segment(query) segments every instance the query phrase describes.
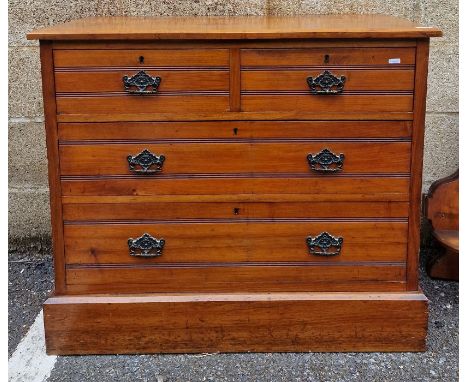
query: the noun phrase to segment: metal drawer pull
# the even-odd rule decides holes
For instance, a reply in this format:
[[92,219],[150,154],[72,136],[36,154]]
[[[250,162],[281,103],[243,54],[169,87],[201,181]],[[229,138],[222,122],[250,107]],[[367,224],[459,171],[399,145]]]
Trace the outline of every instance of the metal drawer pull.
[[318,153],[314,154],[308,154],[307,157],[308,162],[311,169],[318,172],[337,172],[342,170],[344,163],[345,155],[341,153],[337,155],[327,149],[324,149]]
[[138,173],[153,173],[162,171],[162,167],[164,163],[165,159],[165,155],[161,155],[157,156],[146,149],[142,151],[142,152],[135,156],[129,155],[128,154],[127,159],[129,166],[129,170]]
[[148,75],[145,71],[141,71],[131,77],[125,76],[122,78],[124,86],[125,91],[130,94],[136,94],[140,95],[157,93],[159,86],[161,82],[161,77],[152,77]]
[[330,71],[326,70],[317,77],[307,77],[307,83],[313,95],[326,95],[339,94],[343,92],[344,85],[346,80],[345,76],[338,77],[333,75]]
[[130,238],[128,240],[128,245],[131,256],[140,257],[154,257],[161,256],[166,241],[163,238],[157,239],[146,233],[140,237],[136,239]]
[[343,239],[342,237],[335,237],[331,235],[327,232],[323,232],[314,238],[310,236],[306,238],[306,243],[308,247],[310,255],[323,256],[335,256],[340,254],[342,249]]

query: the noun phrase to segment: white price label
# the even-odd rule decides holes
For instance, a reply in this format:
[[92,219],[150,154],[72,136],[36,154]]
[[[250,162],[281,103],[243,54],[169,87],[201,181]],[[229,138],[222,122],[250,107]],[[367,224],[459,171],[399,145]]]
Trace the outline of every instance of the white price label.
[[401,62],[400,58],[390,58],[388,61],[389,64],[400,64]]

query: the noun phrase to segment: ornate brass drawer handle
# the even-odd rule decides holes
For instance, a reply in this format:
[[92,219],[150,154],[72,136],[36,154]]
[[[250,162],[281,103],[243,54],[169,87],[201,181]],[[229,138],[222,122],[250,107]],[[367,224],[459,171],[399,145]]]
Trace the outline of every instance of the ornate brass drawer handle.
[[128,240],[128,245],[131,256],[140,257],[154,257],[161,256],[166,241],[163,238],[157,239],[146,233],[140,237],[136,239],[130,238]]
[[129,166],[129,170],[138,173],[153,173],[162,171],[162,167],[164,163],[165,159],[165,155],[161,155],[157,156],[146,149],[140,153],[136,156],[128,155],[127,159]]
[[327,70],[326,69],[323,73],[316,77],[307,77],[307,83],[313,95],[327,95],[338,94],[342,93],[346,79],[346,77],[344,76],[337,77]]
[[345,156],[341,153],[337,155],[327,149],[323,149],[323,150],[316,154],[308,154],[307,157],[308,162],[311,169],[318,172],[337,172],[342,170],[344,163]]
[[317,236],[313,237],[310,236],[306,238],[306,243],[308,247],[310,255],[323,256],[335,256],[340,254],[342,249],[343,239],[342,237],[335,237],[331,235],[327,232],[323,232]]
[[140,95],[157,93],[159,86],[161,82],[161,77],[152,77],[148,75],[145,71],[141,71],[131,77],[125,76],[122,78],[124,86],[125,91],[130,94],[136,94]]

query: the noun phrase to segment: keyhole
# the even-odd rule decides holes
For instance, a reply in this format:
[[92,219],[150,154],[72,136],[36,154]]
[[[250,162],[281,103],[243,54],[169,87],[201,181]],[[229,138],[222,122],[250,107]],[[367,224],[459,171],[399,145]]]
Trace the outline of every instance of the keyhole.
[[238,131],[238,128],[234,128],[233,131],[234,135],[237,135]]
[[327,53],[324,57],[324,63],[327,63],[325,64],[329,63],[329,58],[330,58],[328,54]]
[[240,209],[238,208],[234,208],[233,211],[234,215],[239,215],[240,211]]
[[142,64],[144,63],[144,56],[140,56],[139,59],[139,63]]

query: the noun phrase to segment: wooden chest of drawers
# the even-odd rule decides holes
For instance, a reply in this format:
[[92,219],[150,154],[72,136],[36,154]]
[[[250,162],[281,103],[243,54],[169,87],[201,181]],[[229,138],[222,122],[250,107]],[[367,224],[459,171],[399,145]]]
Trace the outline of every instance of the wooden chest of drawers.
[[49,166],[56,283],[54,293],[44,305],[47,349],[51,354],[244,351],[424,351],[427,322],[427,300],[418,288],[419,224],[424,117],[429,37],[441,35],[437,29],[419,27],[407,21],[385,16],[306,16],[302,17],[194,18],[99,18],[80,20],[33,32],[27,37],[40,39]]

